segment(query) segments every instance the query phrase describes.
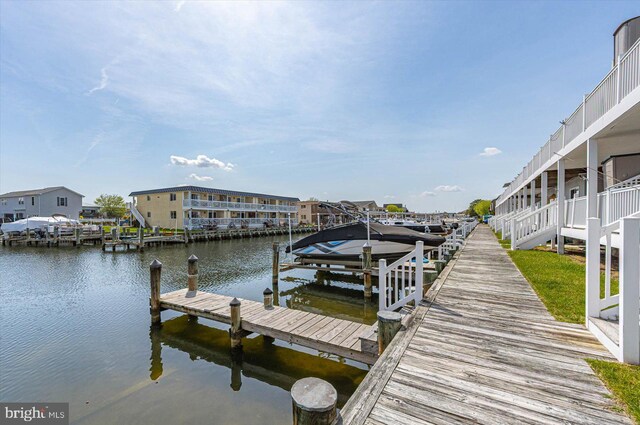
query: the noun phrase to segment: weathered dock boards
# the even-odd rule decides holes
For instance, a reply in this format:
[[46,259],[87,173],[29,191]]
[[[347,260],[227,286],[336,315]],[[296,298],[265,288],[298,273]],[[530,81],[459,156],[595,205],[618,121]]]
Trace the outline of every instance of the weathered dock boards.
[[614,405],[609,392],[591,370],[583,358],[613,358],[582,325],[557,322],[548,312],[487,227],[479,225],[461,252],[454,258],[442,281],[438,281],[425,303],[416,310],[417,317],[406,331],[400,333],[374,366],[356,392],[342,410],[340,423],[376,425],[478,423],[548,424],[553,423],[594,424],[632,424],[625,415],[613,410]]
[[[363,344],[360,337],[367,339],[375,338],[371,331],[371,325],[275,306],[267,308],[263,303],[241,299],[241,330],[251,333],[255,333],[344,357],[369,364],[373,364],[377,358],[377,351],[370,350],[375,344]],[[233,297],[199,291],[190,291],[183,289],[161,295],[160,300],[160,308],[174,310],[228,324],[231,323],[230,303]]]

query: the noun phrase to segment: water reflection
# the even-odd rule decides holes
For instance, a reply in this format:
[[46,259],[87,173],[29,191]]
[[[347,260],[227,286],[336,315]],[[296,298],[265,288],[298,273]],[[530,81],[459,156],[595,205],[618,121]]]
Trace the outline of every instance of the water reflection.
[[365,376],[366,371],[331,360],[319,360],[318,356],[300,351],[277,344],[272,339],[260,336],[244,339],[242,352],[230,350],[228,333],[223,330],[200,324],[197,319],[184,315],[165,321],[160,325],[150,326],[149,332],[151,344],[150,373],[150,380],[158,380],[163,373],[162,349],[166,346],[188,354],[192,361],[202,360],[229,368],[229,386],[234,391],[241,391],[243,378],[255,379],[273,386],[289,391],[296,380],[310,376],[321,378],[331,383],[338,391],[338,405],[342,406]]
[[[313,279],[296,278],[290,277],[282,279],[290,283],[296,282],[296,285],[287,290],[279,292],[280,296],[286,297],[286,306],[290,308],[362,323],[371,324],[375,322],[378,308],[377,293],[369,302],[363,298],[362,281],[359,277],[346,274],[317,271]],[[344,282],[348,285],[339,285]],[[361,300],[358,306],[357,299]]]

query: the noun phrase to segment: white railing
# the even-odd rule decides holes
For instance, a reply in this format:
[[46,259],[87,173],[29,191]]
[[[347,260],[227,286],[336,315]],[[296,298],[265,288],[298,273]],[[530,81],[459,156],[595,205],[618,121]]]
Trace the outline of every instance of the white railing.
[[575,197],[571,199],[565,201],[565,210],[564,227],[576,228],[586,228],[587,197],[585,196],[582,197]]
[[[222,229],[229,228],[240,228],[245,225],[249,227],[256,228],[270,226],[288,226],[289,221],[285,218],[193,218],[189,219],[184,219],[183,223],[186,228],[195,229],[206,227],[217,227]],[[291,219],[292,226],[298,226],[298,219]]]
[[423,274],[424,246],[422,241],[417,242],[414,250],[391,264],[387,265],[385,259],[379,260],[379,310],[384,311],[395,310],[414,300],[416,307],[422,299],[423,293]]
[[[587,326],[594,334],[612,353],[619,361],[635,364],[640,364],[640,221],[640,217],[624,217],[618,221],[601,228],[597,219],[589,219],[589,228],[594,236],[587,241]],[[614,232],[618,232],[620,240],[618,256],[619,260],[618,274],[619,278],[619,290],[615,294],[612,288],[612,261],[614,253],[612,243]],[[604,319],[610,321],[618,322],[617,342],[609,334],[592,322],[590,318]],[[605,239],[605,256],[604,289],[600,280],[600,235]],[[590,248],[595,254],[589,254]]]
[[526,215],[512,219],[511,249],[517,249],[520,244],[541,234],[541,232],[557,228],[557,202],[553,201],[545,206],[533,211]]
[[144,217],[137,209],[133,204],[131,204],[130,209],[131,214],[134,216],[139,223],[141,227],[145,228],[145,219]]
[[292,212],[297,211],[297,207],[288,205],[262,204],[256,203],[229,202],[225,201],[214,201],[191,199],[185,199],[183,202],[183,208],[204,209],[232,210],[253,211],[269,211]]
[[640,179],[635,185],[629,186],[624,185],[610,188],[598,195],[598,199],[601,222],[603,226],[613,223],[622,218],[640,211]]
[[633,91],[640,86],[640,39],[629,50],[626,54],[621,57],[616,65],[589,95],[585,96],[583,101],[558,130],[550,138],[540,150],[524,168],[521,173],[514,179],[496,201],[496,205],[500,205],[532,175],[536,175],[543,165],[557,153],[587,129]]
[[527,208],[519,211],[514,214],[508,219],[503,220],[502,227],[502,240],[511,238],[512,231],[511,226],[513,219],[518,219],[527,215],[531,213],[531,209]]

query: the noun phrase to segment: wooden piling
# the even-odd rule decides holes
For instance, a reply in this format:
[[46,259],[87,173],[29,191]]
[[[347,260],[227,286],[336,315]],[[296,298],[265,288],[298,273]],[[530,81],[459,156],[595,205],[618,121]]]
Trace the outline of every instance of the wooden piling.
[[268,309],[273,308],[273,292],[270,288],[266,288],[263,292],[264,300],[264,307]]
[[156,259],[150,264],[150,281],[151,289],[150,306],[151,320],[152,324],[161,324],[160,303],[160,292],[161,272],[162,266],[161,262]]
[[195,255],[191,255],[188,259],[188,291],[197,291],[198,287],[198,259]]
[[291,389],[292,404],[293,412],[293,425],[329,425],[333,423],[337,416],[337,392],[333,386],[327,382],[318,378],[309,377],[301,379],[295,382]]
[[231,327],[229,332],[231,340],[231,349],[237,349],[242,347],[241,320],[241,302],[237,298],[233,298],[233,299],[230,303],[230,311]]
[[272,247],[273,254],[272,259],[272,283],[277,286],[279,279],[279,243],[277,242],[273,242]]
[[82,229],[78,227],[77,227],[73,230],[75,230],[75,241],[74,245],[79,247],[81,244],[81,239]]
[[372,299],[372,248],[367,242],[363,247],[362,259],[362,263],[364,286],[364,295],[365,299]]
[[400,329],[402,325],[401,321],[402,317],[399,313],[391,311],[380,311],[377,313],[378,325],[378,342],[379,354],[382,354],[386,348]]
[[440,274],[444,268],[445,264],[445,262],[441,260],[435,260],[431,262],[434,264],[435,269],[438,274]]
[[144,250],[144,229],[143,227],[139,227],[138,230],[138,240],[139,238],[138,244],[139,242],[138,247],[141,252],[142,251]]

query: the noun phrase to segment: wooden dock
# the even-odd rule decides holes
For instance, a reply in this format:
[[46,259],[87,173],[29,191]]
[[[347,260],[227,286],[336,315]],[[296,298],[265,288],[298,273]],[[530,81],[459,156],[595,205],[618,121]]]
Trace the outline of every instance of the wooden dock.
[[377,425],[477,423],[549,424],[554,423],[593,424],[631,424],[630,419],[616,409],[610,393],[585,362],[584,358],[600,358],[614,360],[607,350],[581,325],[558,322],[551,316],[502,248],[487,226],[479,226],[447,267],[416,311],[416,318],[398,334],[341,411],[338,423],[356,425]]
[[[336,318],[275,306],[265,307],[264,303],[249,300],[237,299],[240,303],[241,331],[248,333],[255,333],[369,364],[373,364],[377,358],[377,341],[374,326]],[[190,291],[186,288],[160,295],[160,308],[177,311],[227,324],[233,324],[230,304],[235,298],[227,296],[199,291]]]

